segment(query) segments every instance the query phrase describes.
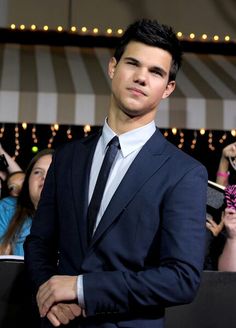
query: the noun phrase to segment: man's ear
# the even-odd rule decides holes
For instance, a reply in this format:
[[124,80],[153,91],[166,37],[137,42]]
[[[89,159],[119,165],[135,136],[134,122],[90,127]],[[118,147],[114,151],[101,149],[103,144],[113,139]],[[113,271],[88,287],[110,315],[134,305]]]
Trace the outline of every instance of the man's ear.
[[110,78],[113,79],[114,74],[117,63],[116,59],[114,58],[116,57],[112,57],[109,62],[108,69],[108,73]]
[[175,81],[172,81],[168,82],[168,83],[166,87],[166,89],[163,94],[162,99],[164,99],[170,96],[170,94],[174,91],[176,84],[176,82]]

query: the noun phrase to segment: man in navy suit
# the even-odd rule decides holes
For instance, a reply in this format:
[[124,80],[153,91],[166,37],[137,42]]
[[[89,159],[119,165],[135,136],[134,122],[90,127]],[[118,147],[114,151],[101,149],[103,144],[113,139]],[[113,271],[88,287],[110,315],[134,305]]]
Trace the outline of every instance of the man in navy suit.
[[[154,21],[144,19],[131,24],[121,38],[114,55],[109,62],[108,72],[112,85],[111,97],[108,114],[101,132],[84,139],[67,144],[57,149],[47,176],[41,198],[30,234],[25,243],[25,260],[29,275],[34,289],[43,327],[58,326],[63,323],[69,327],[99,327],[104,328],[127,327],[157,328],[164,327],[164,313],[165,307],[192,302],[198,289],[204,260],[207,175],[206,169],[197,161],[167,141],[155,125],[154,120],[159,103],[174,91],[176,75],[181,63],[181,49],[175,34],[171,28]],[[109,142],[114,136],[118,136],[120,145],[107,182],[91,240],[87,240],[87,212],[99,171]]]

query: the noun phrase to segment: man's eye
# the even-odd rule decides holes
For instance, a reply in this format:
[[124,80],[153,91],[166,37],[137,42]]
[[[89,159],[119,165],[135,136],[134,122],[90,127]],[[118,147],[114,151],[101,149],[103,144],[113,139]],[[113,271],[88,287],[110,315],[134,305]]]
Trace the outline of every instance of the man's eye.
[[137,66],[137,63],[135,62],[127,62],[127,64]]
[[151,71],[151,73],[153,73],[155,75],[162,76],[162,73],[159,71],[153,70],[155,71]]

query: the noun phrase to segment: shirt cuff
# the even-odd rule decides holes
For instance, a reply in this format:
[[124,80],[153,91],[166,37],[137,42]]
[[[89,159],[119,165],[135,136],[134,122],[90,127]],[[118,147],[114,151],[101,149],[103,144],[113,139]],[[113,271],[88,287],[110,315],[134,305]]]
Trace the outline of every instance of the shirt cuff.
[[84,296],[83,283],[83,275],[79,275],[77,279],[77,292],[78,302],[79,306],[83,309],[85,308]]

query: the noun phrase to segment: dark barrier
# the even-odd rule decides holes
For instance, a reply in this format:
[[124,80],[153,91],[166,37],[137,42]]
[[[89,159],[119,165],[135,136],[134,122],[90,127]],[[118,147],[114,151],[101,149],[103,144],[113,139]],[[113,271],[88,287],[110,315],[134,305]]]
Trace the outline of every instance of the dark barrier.
[[[236,328],[236,273],[224,272],[217,272],[205,271],[203,274],[202,283],[196,298],[191,304],[173,307],[166,310],[166,328],[220,328],[224,327],[231,328]],[[31,298],[28,284],[26,280],[23,261],[0,261],[0,328],[36,327],[33,317],[35,313],[31,305]]]
[[15,261],[0,260],[0,327],[3,328],[34,327],[34,321],[35,313],[33,313],[33,309],[31,301],[31,296],[29,287],[29,283],[26,281],[26,277],[24,265],[23,261],[13,260]]
[[221,327],[230,328],[236,328],[236,272],[224,272],[206,271],[203,273],[202,282],[199,291],[195,300],[191,304],[178,306],[166,309],[166,328],[223,328]]

